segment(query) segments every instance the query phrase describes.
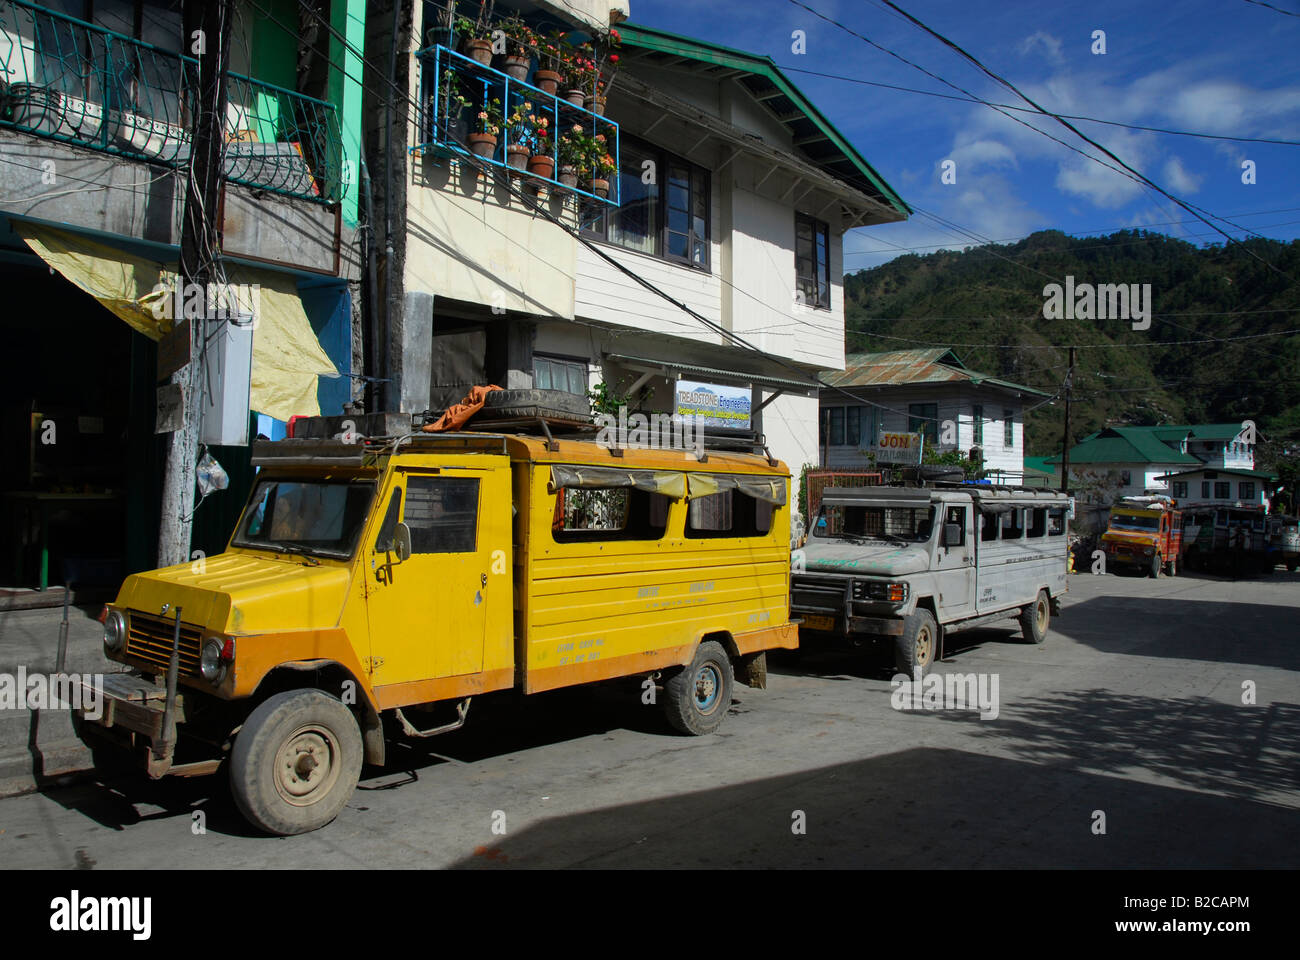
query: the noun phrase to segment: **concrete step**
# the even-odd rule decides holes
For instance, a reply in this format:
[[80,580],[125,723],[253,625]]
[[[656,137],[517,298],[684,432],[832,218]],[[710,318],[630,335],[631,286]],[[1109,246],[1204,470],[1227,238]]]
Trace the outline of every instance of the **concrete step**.
[[94,769],[92,753],[75,734],[69,710],[7,710],[0,713],[0,798],[33,791],[50,779]]

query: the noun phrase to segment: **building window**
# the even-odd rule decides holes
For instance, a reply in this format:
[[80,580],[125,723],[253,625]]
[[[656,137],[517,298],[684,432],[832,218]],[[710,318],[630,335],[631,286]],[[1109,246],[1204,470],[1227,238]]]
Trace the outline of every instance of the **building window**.
[[984,417],[982,405],[974,405],[972,413],[973,429],[973,445],[982,446],[984,441],[983,428]]
[[829,409],[829,444],[833,446],[843,446],[845,442],[845,409],[841,407]]
[[866,406],[851,406],[846,408],[846,430],[845,443],[852,446],[861,445],[875,445],[873,410]]
[[926,444],[933,446],[937,442],[938,430],[937,404],[910,404],[909,409],[909,432],[924,434]]
[[[650,145],[622,135],[620,141],[620,206],[615,209],[592,203],[584,206],[583,231],[609,243],[707,271],[710,267],[710,202],[709,172]],[[657,171],[650,184],[643,182],[646,170]]]
[[829,226],[824,222],[797,212],[795,245],[797,288],[802,305],[823,309],[831,309],[829,249]]
[[1238,484],[1238,497],[1243,500],[1252,499],[1255,497],[1254,482],[1243,481]]
[[1201,499],[1210,499],[1210,483],[1207,481],[1202,481],[1201,486]]
[[1127,470],[1120,470],[1120,485],[1126,487],[1131,484],[1131,471]]
[[1188,494],[1188,481],[1172,481],[1172,496],[1177,499],[1187,498]]
[[1014,447],[1014,411],[1009,408],[1004,408],[1004,448],[1009,450]]
[[1226,499],[1230,498],[1230,482],[1226,481],[1216,481],[1214,484],[1214,499]]
[[585,397],[588,391],[588,361],[535,355],[533,363],[534,388],[539,389],[551,389],[576,394]]

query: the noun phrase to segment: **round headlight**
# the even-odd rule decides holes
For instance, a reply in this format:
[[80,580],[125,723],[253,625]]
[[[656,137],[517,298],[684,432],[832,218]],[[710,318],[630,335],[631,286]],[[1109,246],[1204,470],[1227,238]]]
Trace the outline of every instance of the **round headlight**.
[[125,617],[119,610],[110,610],[104,621],[103,645],[107,651],[116,651],[122,648],[126,640],[127,626]]
[[223,642],[216,638],[210,638],[205,643],[201,652],[200,671],[202,677],[210,683],[219,684],[224,677],[227,666],[222,658]]

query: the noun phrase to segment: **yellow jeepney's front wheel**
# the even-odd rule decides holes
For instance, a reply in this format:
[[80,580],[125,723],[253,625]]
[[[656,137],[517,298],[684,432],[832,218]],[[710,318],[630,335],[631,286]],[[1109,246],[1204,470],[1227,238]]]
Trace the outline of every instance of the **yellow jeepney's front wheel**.
[[351,796],[359,778],[363,756],[362,741],[356,719],[342,702],[320,690],[292,690],[272,696],[253,710],[237,736],[231,756],[230,781],[236,805],[250,822],[271,834],[290,835],[307,832],[328,824],[339,814]]

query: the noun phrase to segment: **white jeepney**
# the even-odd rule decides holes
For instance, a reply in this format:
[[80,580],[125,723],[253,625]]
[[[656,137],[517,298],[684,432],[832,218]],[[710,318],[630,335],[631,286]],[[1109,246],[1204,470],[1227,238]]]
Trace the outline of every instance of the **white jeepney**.
[[896,667],[905,673],[926,672],[942,655],[943,637],[958,630],[1017,617],[1027,642],[1042,643],[1052,614],[1059,613],[1059,597],[1067,591],[1069,497],[1062,493],[1030,489],[954,484],[916,487],[831,488],[825,491],[804,548],[793,552],[791,615],[801,619],[801,645],[834,638],[858,644],[871,640],[891,643]]

